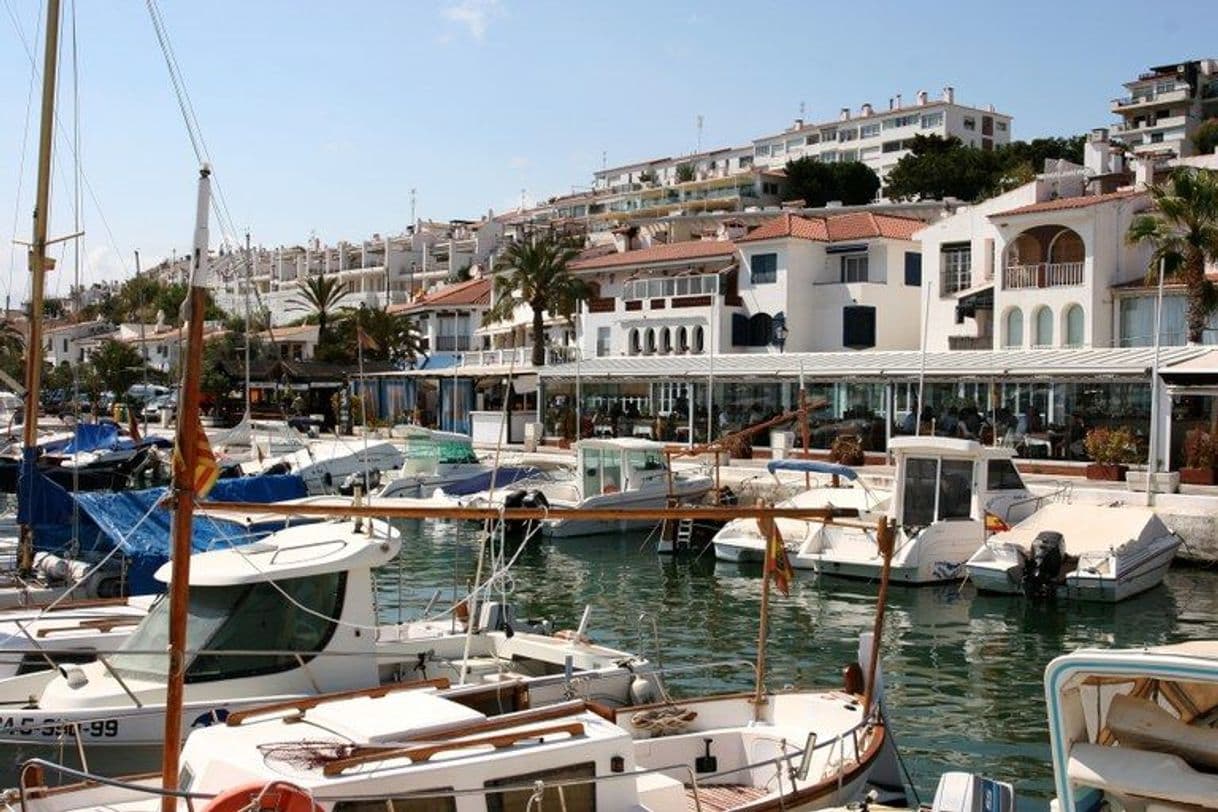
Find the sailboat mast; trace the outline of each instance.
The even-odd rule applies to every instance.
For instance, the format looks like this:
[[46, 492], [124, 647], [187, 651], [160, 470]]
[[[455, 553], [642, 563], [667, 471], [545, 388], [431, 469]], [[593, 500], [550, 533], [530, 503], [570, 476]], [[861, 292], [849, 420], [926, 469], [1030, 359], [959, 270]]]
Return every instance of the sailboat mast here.
[[[169, 657], [162, 770], [162, 786], [168, 790], [176, 789], [179, 769], [179, 755], [182, 733], [182, 709], [184, 693], [185, 650], [188, 612], [190, 557], [199, 445], [200, 382], [202, 370], [203, 323], [205, 311], [208, 258], [208, 214], [210, 202], [210, 168], [205, 165], [200, 170], [193, 255], [188, 301], [189, 322], [176, 441], [177, 455], [172, 486], [174, 507], [170, 584]], [[162, 812], [176, 812], [177, 798], [167, 795], [162, 797]]]
[[[54, 106], [57, 71], [60, 7], [60, 0], [48, 0], [45, 44], [37, 178], [32, 240], [29, 249], [29, 269], [31, 273], [31, 292], [27, 346], [25, 409], [23, 424], [23, 469], [32, 469], [37, 455], [37, 432], [43, 357], [43, 306], [47, 265], [47, 236], [49, 220], [49, 201], [53, 144]], [[29, 525], [21, 525], [18, 561], [19, 570], [28, 571], [33, 565], [33, 531]]]
[[244, 288], [245, 330], [244, 367], [245, 371], [244, 404], [244, 418], [249, 421], [251, 410], [250, 392], [251, 332], [252, 325], [250, 303], [250, 287], [254, 275], [252, 261], [252, 254], [250, 244], [250, 234], [247, 228], [245, 235], [245, 256], [246, 276]]

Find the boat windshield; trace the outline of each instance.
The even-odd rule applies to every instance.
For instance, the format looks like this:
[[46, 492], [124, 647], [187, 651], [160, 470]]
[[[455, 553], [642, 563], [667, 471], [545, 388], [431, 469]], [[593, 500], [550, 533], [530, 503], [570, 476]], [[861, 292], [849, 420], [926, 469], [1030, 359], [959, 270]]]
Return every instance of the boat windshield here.
[[[228, 586], [191, 587], [187, 627], [187, 683], [229, 679], [273, 673], [299, 667], [296, 652], [307, 662], [327, 644], [336, 626], [335, 619], [341, 611], [347, 573], [326, 573], [294, 579]], [[120, 676], [164, 682], [167, 678], [169, 619], [169, 601], [162, 597], [109, 661]]]

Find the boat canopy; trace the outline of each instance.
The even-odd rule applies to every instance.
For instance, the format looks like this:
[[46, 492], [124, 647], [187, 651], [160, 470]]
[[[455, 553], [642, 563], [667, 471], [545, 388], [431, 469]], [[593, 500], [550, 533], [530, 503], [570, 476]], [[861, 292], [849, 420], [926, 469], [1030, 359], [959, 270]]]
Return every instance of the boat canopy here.
[[522, 480], [529, 479], [542, 475], [543, 471], [539, 468], [531, 466], [506, 466], [498, 468], [496, 472], [487, 472], [475, 474], [466, 479], [444, 486], [443, 490], [446, 495], [453, 496], [465, 496], [479, 493], [490, 489], [492, 480], [496, 489], [500, 489]]
[[772, 460], [767, 465], [767, 469], [771, 474], [780, 471], [793, 471], [834, 475], [842, 477], [852, 481], [858, 479], [858, 473], [853, 469], [845, 465], [815, 460]]

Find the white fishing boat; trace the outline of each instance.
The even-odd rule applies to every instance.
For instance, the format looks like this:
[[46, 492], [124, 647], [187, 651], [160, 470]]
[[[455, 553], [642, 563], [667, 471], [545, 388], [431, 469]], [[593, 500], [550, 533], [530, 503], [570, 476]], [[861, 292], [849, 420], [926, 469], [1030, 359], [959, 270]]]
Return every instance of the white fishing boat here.
[[1161, 584], [1182, 541], [1150, 507], [1112, 505], [1049, 504], [1010, 529], [992, 535], [966, 563], [967, 575], [980, 591], [1110, 602], [1121, 601]]
[[1139, 649], [1082, 649], [1053, 660], [1045, 670], [1045, 696], [1056, 797], [1050, 808], [1062, 812], [1087, 812], [1102, 809], [1148, 812], [1215, 809], [1218, 802], [1218, 640], [1203, 640]]
[[465, 435], [428, 429], [415, 425], [394, 428], [394, 436], [401, 439], [403, 444], [402, 453], [404, 460], [399, 470], [386, 481], [376, 495], [382, 497], [430, 497], [436, 489], [446, 487], [491, 470], [491, 466], [479, 459], [474, 451], [471, 438]]
[[[841, 516], [856, 516], [871, 511], [883, 510], [888, 494], [869, 489], [855, 470], [847, 466], [812, 460], [775, 460], [767, 464], [767, 469], [781, 485], [778, 475], [784, 471], [800, 472], [816, 477], [816, 485], [776, 504], [780, 508], [825, 508]], [[766, 545], [754, 520], [733, 520], [718, 531], [712, 539], [717, 560], [741, 563], [756, 563], [764, 560]], [[823, 523], [783, 518], [776, 521], [789, 554], [797, 552], [809, 538], [821, 529]]]
[[366, 494], [370, 485], [378, 481], [381, 473], [394, 470], [402, 466], [402, 451], [390, 441], [358, 438], [327, 438], [308, 443], [305, 447], [281, 456], [243, 463], [241, 469], [244, 474], [295, 474], [302, 478], [310, 495], [333, 493], [345, 488], [349, 492], [353, 484], [358, 482]]
[[[222, 719], [241, 708], [338, 690], [362, 689], [410, 678], [444, 678], [472, 683], [534, 678], [533, 701], [558, 701], [571, 692], [612, 705], [628, 704], [633, 696], [650, 696], [646, 662], [621, 651], [527, 631], [526, 623], [516, 622], [507, 606], [486, 603], [472, 628], [454, 618], [382, 625], [375, 618], [373, 569], [395, 559], [399, 535], [384, 522], [323, 522], [289, 528], [252, 544], [191, 556], [187, 653], [182, 718], [184, 731]], [[154, 747], [163, 740], [167, 660], [163, 649], [169, 622], [169, 600], [160, 600], [118, 648], [94, 662], [0, 680], [0, 741], [51, 744], [77, 734], [86, 746]], [[169, 581], [169, 563], [157, 575]]]
[[[458, 504], [470, 506], [492, 505], [575, 508], [663, 508], [672, 500], [679, 505], [701, 502], [715, 485], [711, 477], [694, 468], [671, 472], [665, 460], [663, 443], [637, 438], [583, 439], [577, 443], [574, 476], [556, 476], [554, 471], [547, 471], [544, 477], [520, 479], [510, 484], [496, 483], [494, 492], [482, 491], [460, 498]], [[574, 537], [653, 527], [660, 522], [652, 520], [584, 521], [566, 519], [544, 522], [542, 532], [554, 537]]]
[[50, 669], [65, 663], [81, 663], [93, 660], [98, 652], [111, 652], [118, 648], [145, 617], [156, 598], [152, 596], [72, 601], [56, 605], [44, 605], [0, 611], [0, 679]]

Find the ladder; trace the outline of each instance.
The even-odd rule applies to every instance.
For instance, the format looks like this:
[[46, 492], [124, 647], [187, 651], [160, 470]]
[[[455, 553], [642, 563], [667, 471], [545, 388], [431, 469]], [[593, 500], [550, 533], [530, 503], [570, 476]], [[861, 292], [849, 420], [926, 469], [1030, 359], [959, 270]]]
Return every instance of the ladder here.
[[676, 536], [674, 544], [674, 551], [678, 551], [682, 549], [688, 550], [692, 549], [692, 544], [694, 524], [693, 520], [688, 518], [683, 518], [678, 521], [676, 532]]

